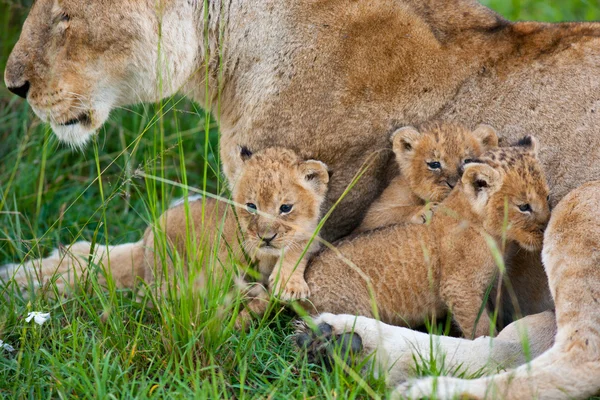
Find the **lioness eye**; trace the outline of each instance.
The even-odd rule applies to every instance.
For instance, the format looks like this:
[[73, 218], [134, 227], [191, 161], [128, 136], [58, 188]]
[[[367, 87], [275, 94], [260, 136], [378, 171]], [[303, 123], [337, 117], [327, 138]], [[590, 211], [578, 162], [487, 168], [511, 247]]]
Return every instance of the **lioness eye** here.
[[463, 160], [463, 164], [467, 164], [475, 162], [474, 161], [474, 160], [470, 158], [465, 159]]
[[292, 211], [293, 205], [291, 204], [284, 204], [280, 206], [280, 213], [282, 214], [286, 214]]
[[530, 205], [528, 204], [523, 204], [518, 206], [519, 210], [524, 213], [528, 213], [532, 212], [532, 209]]
[[251, 203], [246, 203], [247, 211], [251, 213], [255, 213], [257, 210], [257, 206], [255, 204]]
[[435, 161], [433, 162], [427, 162], [427, 164], [428, 168], [433, 170], [437, 169], [441, 169], [441, 163], [439, 162]]

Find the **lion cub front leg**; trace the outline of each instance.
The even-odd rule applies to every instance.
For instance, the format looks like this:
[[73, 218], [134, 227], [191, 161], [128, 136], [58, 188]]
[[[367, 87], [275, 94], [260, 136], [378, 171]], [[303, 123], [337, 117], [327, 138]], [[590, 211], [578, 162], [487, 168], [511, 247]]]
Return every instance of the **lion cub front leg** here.
[[428, 222], [432, 217], [435, 209], [439, 203], [433, 202], [429, 202], [423, 206], [413, 207], [405, 207], [407, 214], [406, 220], [410, 223], [415, 224], [424, 224]]
[[298, 251], [294, 250], [288, 250], [278, 261], [269, 278], [269, 287], [272, 293], [284, 301], [288, 301], [308, 298], [310, 294], [309, 288], [304, 276], [307, 263], [308, 253], [302, 257], [302, 250]]
[[483, 310], [481, 316], [477, 319], [483, 303], [483, 295], [475, 290], [470, 290], [467, 284], [458, 285], [454, 284], [446, 285], [441, 289], [441, 295], [444, 301], [448, 306], [452, 313], [453, 318], [463, 333], [463, 337], [472, 339], [483, 336], [495, 335], [495, 328], [490, 332], [491, 322], [487, 310]]

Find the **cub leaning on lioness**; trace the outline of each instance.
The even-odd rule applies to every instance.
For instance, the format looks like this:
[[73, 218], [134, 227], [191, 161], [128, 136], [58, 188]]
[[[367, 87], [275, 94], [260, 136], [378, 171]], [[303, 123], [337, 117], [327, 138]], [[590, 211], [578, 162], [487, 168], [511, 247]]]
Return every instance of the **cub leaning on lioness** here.
[[[304, 278], [306, 259], [318, 249], [318, 241], [311, 240], [318, 225], [321, 207], [327, 191], [328, 169], [322, 162], [313, 160], [304, 161], [289, 149], [269, 148], [253, 154], [243, 147], [239, 153], [243, 166], [236, 180], [232, 194], [233, 201], [245, 208], [236, 212], [227, 204], [210, 199], [189, 201], [189, 216], [183, 204], [170, 209], [160, 217], [156, 227], [148, 227], [141, 241], [117, 246], [95, 246], [92, 262], [109, 267], [117, 287], [132, 288], [138, 278], [165, 291], [164, 265], [169, 275], [173, 270], [173, 260], [180, 259], [188, 266], [197, 264], [206, 267], [210, 262], [213, 274], [238, 262], [256, 264], [260, 275], [259, 281], [285, 300], [306, 297], [310, 294]], [[57, 250], [45, 259], [31, 261], [22, 266], [10, 265], [0, 270], [0, 280], [14, 280], [19, 286], [26, 286], [30, 277], [42, 284], [55, 277], [59, 290], [76, 283], [76, 278], [88, 273], [88, 258], [92, 252], [90, 242], [79, 242], [72, 245], [64, 255]], [[260, 314], [265, 302], [266, 292], [255, 285], [248, 296], [261, 301], [249, 303], [249, 309]], [[204, 269], [194, 282], [201, 287], [208, 277]], [[211, 255], [217, 254], [217, 262]]]
[[598, 305], [600, 294], [600, 220], [598, 212], [600, 205], [600, 180], [582, 185], [563, 198], [553, 211], [544, 239], [543, 260], [556, 306], [557, 335], [553, 347], [530, 362], [517, 368], [486, 377], [470, 380], [447, 377], [427, 378], [399, 386], [394, 394], [393, 399], [420, 398], [453, 399], [460, 398], [478, 399], [497, 398], [508, 400], [533, 399], [584, 399], [600, 393], [600, 312]]
[[538, 146], [534, 137], [526, 137], [513, 147], [492, 149], [479, 159], [466, 165], [460, 182], [456, 188], [435, 210], [430, 225], [395, 225], [364, 233], [339, 243], [336, 250], [325, 250], [313, 259], [307, 270], [306, 279], [311, 288], [312, 304], [306, 306], [309, 310], [373, 316], [375, 303], [382, 321], [398, 325], [420, 325], [430, 316], [443, 314], [450, 309], [456, 323], [467, 338], [490, 334], [490, 320], [485, 310], [478, 319], [485, 292], [498, 271], [491, 246], [506, 254], [509, 246], [518, 245], [530, 250], [541, 248], [544, 229], [550, 216], [548, 201], [548, 187], [537, 156]]
[[473, 131], [462, 125], [449, 122], [432, 122], [424, 125], [419, 131], [413, 127], [400, 128], [391, 135], [393, 149], [401, 174], [394, 178], [369, 208], [361, 224], [354, 232], [361, 232], [399, 223], [423, 223], [430, 212], [431, 205], [425, 205], [429, 202], [439, 202], [445, 199], [460, 179], [465, 164], [480, 156], [483, 152], [498, 145], [498, 138], [496, 132], [491, 126], [482, 124], [476, 127]]

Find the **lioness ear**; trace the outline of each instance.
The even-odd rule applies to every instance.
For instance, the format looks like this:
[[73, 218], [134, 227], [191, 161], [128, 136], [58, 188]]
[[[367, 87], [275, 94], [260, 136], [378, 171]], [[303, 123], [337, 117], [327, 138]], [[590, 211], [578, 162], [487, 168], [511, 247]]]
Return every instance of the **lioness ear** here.
[[327, 191], [327, 187], [329, 180], [328, 168], [326, 164], [320, 161], [314, 160], [308, 160], [300, 163], [299, 169], [302, 179], [316, 190], [320, 195], [324, 195]]
[[487, 164], [479, 163], [470, 163], [465, 165], [463, 174], [461, 179], [465, 193], [475, 203], [475, 207], [481, 211], [491, 194], [500, 188], [502, 181], [502, 174], [497, 170]]
[[537, 139], [533, 136], [529, 135], [524, 137], [515, 143], [513, 146], [520, 147], [521, 147], [529, 151], [533, 156], [537, 158], [538, 157], [539, 147], [539, 143]]
[[248, 160], [252, 157], [253, 154], [248, 147], [244, 146], [238, 146], [239, 148], [239, 154], [242, 161], [244, 162]]
[[407, 126], [396, 130], [397, 131], [393, 132], [390, 138], [391, 139], [394, 153], [398, 156], [402, 156], [403, 154], [410, 153], [414, 150], [415, 146], [422, 136], [422, 134], [415, 128], [411, 126]]
[[498, 145], [498, 138], [496, 130], [492, 126], [485, 124], [480, 124], [474, 129], [473, 134], [479, 141], [482, 145], [485, 150], [499, 146]]

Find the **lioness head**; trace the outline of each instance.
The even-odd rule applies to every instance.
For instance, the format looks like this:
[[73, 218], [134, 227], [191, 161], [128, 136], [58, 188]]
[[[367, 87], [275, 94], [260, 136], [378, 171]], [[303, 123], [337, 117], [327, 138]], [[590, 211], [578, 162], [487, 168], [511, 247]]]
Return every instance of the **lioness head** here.
[[407, 180], [412, 191], [420, 198], [427, 201], [439, 202], [445, 198], [459, 181], [465, 164], [478, 157], [485, 151], [498, 145], [498, 140], [495, 130], [487, 125], [479, 125], [473, 132], [462, 125], [446, 122], [436, 122], [424, 126], [420, 131], [412, 127], [405, 127], [398, 130], [392, 135], [393, 149], [402, 174]]
[[9, 58], [5, 72], [6, 87], [12, 92], [26, 98], [39, 118], [49, 123], [59, 139], [76, 146], [82, 146], [108, 118], [110, 110], [116, 107], [144, 101], [155, 101], [175, 93], [195, 71], [201, 42], [196, 33], [203, 23], [196, 25], [190, 15], [197, 13], [198, 1], [182, 0], [157, 1], [75, 0], [36, 0], [24, 24], [21, 35]]
[[549, 189], [537, 155], [538, 147], [536, 138], [528, 136], [512, 147], [498, 148], [486, 152], [475, 162], [466, 165], [462, 179], [462, 184], [473, 205], [474, 210], [483, 216], [485, 231], [500, 237], [505, 231], [508, 239], [517, 242], [524, 248], [530, 250], [539, 250], [542, 246], [543, 234], [550, 216], [550, 211], [548, 199]]
[[293, 151], [281, 148], [268, 148], [254, 154], [242, 147], [240, 153], [243, 163], [241, 170], [234, 184], [233, 195], [234, 202], [245, 205], [245, 210], [238, 212], [239, 223], [247, 238], [244, 246], [249, 253], [260, 252], [279, 256], [282, 250], [296, 246], [300, 249], [314, 232], [319, 221], [320, 209], [326, 194], [329, 179], [327, 167], [322, 162], [313, 160], [303, 161]]

